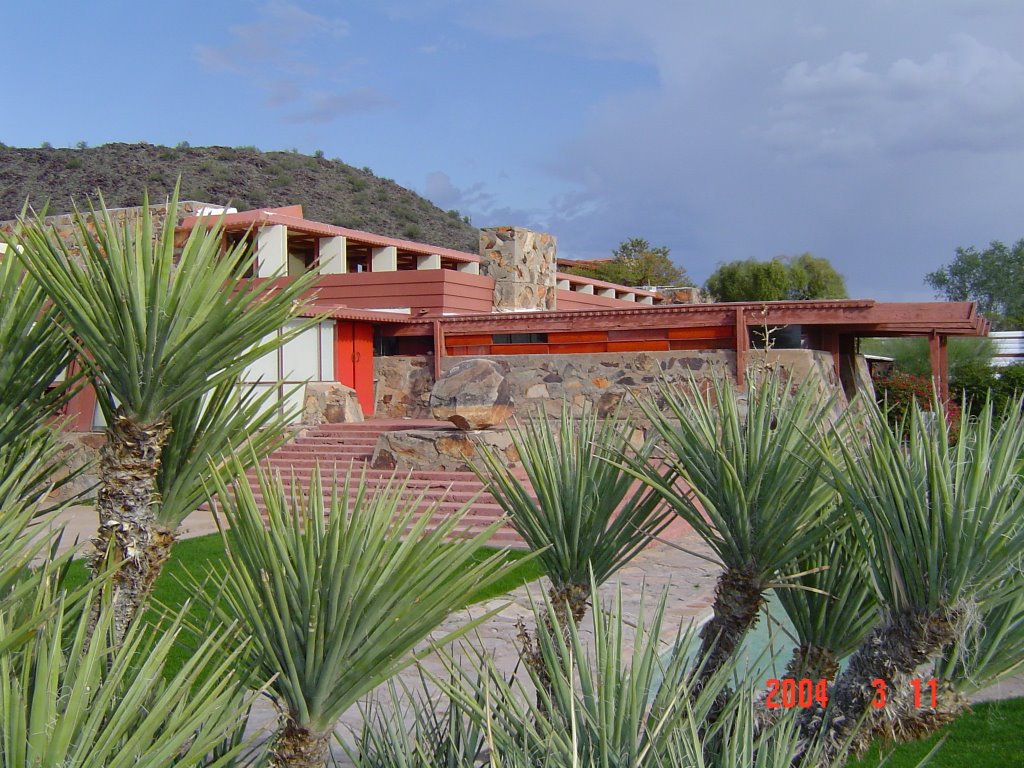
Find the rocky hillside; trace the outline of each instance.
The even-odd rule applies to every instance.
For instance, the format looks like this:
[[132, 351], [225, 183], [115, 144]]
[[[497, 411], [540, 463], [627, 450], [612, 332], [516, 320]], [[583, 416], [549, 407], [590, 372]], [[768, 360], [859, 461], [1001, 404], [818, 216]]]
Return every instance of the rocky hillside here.
[[152, 200], [164, 200], [180, 175], [182, 185], [181, 198], [234, 206], [239, 209], [302, 204], [307, 218], [328, 223], [475, 253], [478, 249], [478, 231], [455, 210], [445, 212], [426, 199], [388, 179], [376, 177], [369, 168], [358, 169], [336, 160], [290, 152], [262, 152], [253, 147], [167, 147], [142, 144], [109, 144], [93, 148], [16, 148], [0, 145], [0, 221], [16, 217], [27, 200], [37, 210], [48, 204], [50, 214], [71, 211], [73, 201], [83, 206], [100, 189], [108, 207], [126, 207], [140, 204], [144, 187]]

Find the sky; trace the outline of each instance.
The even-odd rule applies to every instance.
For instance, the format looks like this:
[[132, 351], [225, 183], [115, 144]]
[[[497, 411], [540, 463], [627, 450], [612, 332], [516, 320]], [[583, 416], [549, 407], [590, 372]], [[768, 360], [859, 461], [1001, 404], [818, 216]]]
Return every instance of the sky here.
[[111, 142], [240, 146], [315, 152], [375, 171], [484, 226], [519, 225], [553, 233], [563, 258], [600, 258], [633, 236], [666, 248], [698, 285], [723, 261], [810, 253], [829, 259], [844, 276], [851, 296], [893, 301], [932, 299], [923, 276], [954, 259], [956, 248], [1024, 238], [1024, 3], [1019, 0], [704, 0], [294, 0], [221, 0], [167, 4], [111, 0], [58, 2], [9, 4], [3, 12], [1, 142], [13, 147], [96, 145]]

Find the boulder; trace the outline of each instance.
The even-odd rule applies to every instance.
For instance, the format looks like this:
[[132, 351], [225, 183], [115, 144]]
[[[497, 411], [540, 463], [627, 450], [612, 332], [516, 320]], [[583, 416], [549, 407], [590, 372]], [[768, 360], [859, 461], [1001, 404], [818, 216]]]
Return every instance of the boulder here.
[[306, 385], [302, 422], [304, 425], [315, 426], [327, 423], [342, 423], [361, 422], [365, 419], [355, 390], [347, 386], [334, 382], [311, 382]]
[[474, 463], [480, 464], [479, 449], [481, 445], [488, 446], [501, 461], [511, 467], [519, 466], [519, 456], [507, 430], [501, 429], [473, 432], [452, 428], [429, 428], [384, 432], [379, 436], [371, 462], [371, 467], [375, 469], [407, 471], [414, 470], [427, 470], [453, 472], [470, 471]]
[[430, 397], [431, 411], [435, 419], [449, 421], [461, 430], [480, 430], [501, 424], [514, 412], [508, 379], [496, 362], [484, 359], [470, 359], [455, 365], [434, 384]]

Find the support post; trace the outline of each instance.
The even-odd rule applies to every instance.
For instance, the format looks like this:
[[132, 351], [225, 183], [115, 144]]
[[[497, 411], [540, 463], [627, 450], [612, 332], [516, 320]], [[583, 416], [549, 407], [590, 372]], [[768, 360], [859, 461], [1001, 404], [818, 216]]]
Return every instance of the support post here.
[[445, 341], [443, 329], [439, 320], [433, 320], [433, 327], [434, 353], [434, 381], [437, 382], [440, 378], [442, 373], [441, 362], [442, 358], [445, 353]]
[[439, 254], [431, 254], [429, 255], [417, 255], [417, 270], [434, 270], [442, 268], [441, 257]]
[[821, 335], [822, 348], [832, 354], [834, 371], [838, 381], [840, 377], [841, 367], [841, 354], [839, 334], [834, 330], [830, 328], [824, 328]]
[[345, 274], [347, 270], [347, 239], [341, 235], [332, 237], [319, 238], [319, 259], [322, 274]]
[[394, 246], [374, 247], [371, 252], [371, 272], [392, 272], [397, 271], [397, 247]]
[[747, 326], [743, 307], [737, 307], [735, 311], [735, 336], [736, 358], [736, 380], [738, 386], [743, 386], [745, 382], [745, 373], [747, 353], [749, 349], [749, 338], [747, 330]]
[[257, 249], [256, 262], [257, 276], [262, 278], [275, 276], [285, 272], [287, 260], [287, 228], [283, 225], [272, 225], [259, 228], [257, 235]]

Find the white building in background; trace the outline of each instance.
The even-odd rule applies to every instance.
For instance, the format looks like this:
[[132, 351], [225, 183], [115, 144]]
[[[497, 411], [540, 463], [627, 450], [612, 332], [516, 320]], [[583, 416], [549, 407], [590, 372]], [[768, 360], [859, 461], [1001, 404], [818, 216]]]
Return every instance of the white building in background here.
[[989, 335], [996, 347], [996, 353], [993, 359], [993, 366], [1005, 366], [1024, 362], [1024, 331], [992, 331]]

